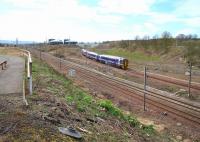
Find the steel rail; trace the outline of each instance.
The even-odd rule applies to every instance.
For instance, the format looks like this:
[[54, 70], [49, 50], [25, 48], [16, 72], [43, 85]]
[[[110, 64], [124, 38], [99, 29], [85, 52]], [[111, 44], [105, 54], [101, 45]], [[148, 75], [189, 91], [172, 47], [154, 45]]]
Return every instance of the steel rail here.
[[[172, 77], [167, 76], [153, 73], [147, 72], [147, 74], [148, 78], [152, 78], [152, 79], [164, 82], [173, 84], [184, 87], [188, 87], [188, 81], [186, 80], [179, 79]], [[200, 83], [196, 82], [191, 82], [191, 89], [198, 90], [200, 90]], [[140, 77], [143, 76], [143, 72], [133, 71], [135, 72], [127, 72], [127, 74], [135, 76], [134, 75], [136, 74], [140, 76]]]
[[[92, 81], [94, 86], [94, 83], [99, 87], [101, 85], [105, 90], [105, 88], [110, 89], [112, 88], [112, 92], [117, 92], [115, 93], [119, 94], [119, 92], [123, 94], [122, 96], [126, 95], [128, 97], [135, 98], [135, 96], [136, 95], [132, 96], [133, 92], [132, 91], [134, 90], [129, 90], [123, 91], [124, 88], [123, 88], [119, 86], [117, 87], [109, 82], [106, 83], [101, 77], [95, 76], [88, 72], [83, 70], [82, 71], [78, 70], [77, 71], [77, 72], [81, 72], [81, 76], [80, 74], [79, 78], [84, 76], [85, 78], [83, 79], [90, 79], [91, 83]], [[166, 103], [161, 103], [158, 101], [153, 100], [152, 98], [148, 98], [148, 103], [154, 106], [159, 107], [172, 113], [178, 115], [178, 116], [194, 122], [200, 124], [199, 122], [200, 118], [196, 116], [198, 116], [198, 113], [197, 115], [189, 114], [193, 116], [186, 117], [185, 114], [189, 115], [188, 114], [187, 112], [180, 110], [182, 109], [177, 109], [178, 112], [179, 110], [179, 114], [178, 114], [173, 111], [175, 108], [175, 107], [164, 104]], [[71, 68], [75, 66], [67, 65], [63, 65], [62, 67], [66, 70]], [[137, 99], [139, 99], [141, 101], [143, 100], [142, 96], [138, 96]], [[139, 90], [136, 91], [144, 93], [142, 92], [144, 91]], [[94, 82], [94, 81], [94, 77], [95, 79], [97, 82]], [[57, 67], [53, 65], [54, 69], [55, 68]], [[126, 100], [130, 101], [130, 100], [126, 98]], [[135, 90], [134, 93], [135, 94], [136, 94]], [[98, 81], [100, 83], [97, 83]], [[155, 96], [154, 100], [156, 98]], [[129, 92], [131, 93], [127, 93], [128, 92]], [[87, 74], [88, 73], [90, 74]], [[113, 89], [114, 88], [116, 89]], [[119, 91], [116, 91], [117, 90]], [[131, 94], [131, 97], [130, 95]], [[138, 98], [139, 97], [141, 98]], [[124, 98], [123, 99], [124, 101]], [[161, 105], [163, 106], [160, 106]], [[166, 108], [167, 107], [169, 108]]]

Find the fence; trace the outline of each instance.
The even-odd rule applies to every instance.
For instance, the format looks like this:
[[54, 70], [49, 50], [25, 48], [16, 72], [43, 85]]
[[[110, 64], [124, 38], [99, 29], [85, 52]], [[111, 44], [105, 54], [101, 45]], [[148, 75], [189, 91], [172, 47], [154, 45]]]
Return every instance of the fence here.
[[29, 93], [31, 96], [33, 92], [32, 91], [32, 60], [30, 52], [26, 50], [20, 49], [23, 53], [23, 56], [24, 54], [27, 58], [27, 63], [24, 64], [26, 64], [27, 72], [27, 76], [29, 84]]

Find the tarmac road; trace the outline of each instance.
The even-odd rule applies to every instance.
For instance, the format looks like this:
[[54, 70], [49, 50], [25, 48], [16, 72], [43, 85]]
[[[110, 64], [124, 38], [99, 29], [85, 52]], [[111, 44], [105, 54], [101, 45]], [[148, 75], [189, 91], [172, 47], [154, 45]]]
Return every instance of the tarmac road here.
[[23, 58], [14, 56], [4, 55], [0, 55], [0, 62], [7, 60], [7, 68], [3, 70], [1, 68], [0, 71], [0, 96], [4, 95], [15, 94], [22, 94], [23, 90], [23, 80], [24, 66], [25, 62]]

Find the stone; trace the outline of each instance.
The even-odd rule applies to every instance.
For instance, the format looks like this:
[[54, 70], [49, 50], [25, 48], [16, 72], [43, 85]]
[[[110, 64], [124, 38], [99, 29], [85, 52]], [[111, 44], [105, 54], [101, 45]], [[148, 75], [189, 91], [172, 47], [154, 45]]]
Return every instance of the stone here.
[[182, 136], [181, 135], [177, 135], [179, 136], [176, 136], [176, 139], [180, 141], [182, 140]]
[[175, 125], [179, 126], [183, 125], [179, 122]]
[[183, 89], [178, 90], [181, 92], [185, 92], [187, 90]]
[[185, 72], [185, 75], [188, 76], [190, 75], [190, 72], [186, 71], [188, 72]]

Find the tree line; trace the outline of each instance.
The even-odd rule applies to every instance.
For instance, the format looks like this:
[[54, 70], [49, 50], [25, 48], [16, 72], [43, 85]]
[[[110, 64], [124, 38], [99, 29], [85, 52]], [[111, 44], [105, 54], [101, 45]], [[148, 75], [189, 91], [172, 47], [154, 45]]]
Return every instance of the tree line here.
[[122, 48], [133, 51], [139, 48], [141, 48], [146, 51], [150, 51], [157, 52], [161, 54], [167, 54], [170, 50], [172, 48], [179, 48], [183, 49], [184, 56], [187, 61], [192, 63], [193, 64], [200, 64], [200, 39], [199, 39], [197, 34], [190, 34], [186, 35], [184, 34], [180, 34], [175, 37], [173, 37], [171, 33], [167, 31], [164, 31], [160, 36], [158, 35], [157, 34], [151, 37], [147, 35], [143, 36], [145, 37], [134, 36], [136, 37], [132, 40], [122, 40], [117, 43], [120, 48]]

